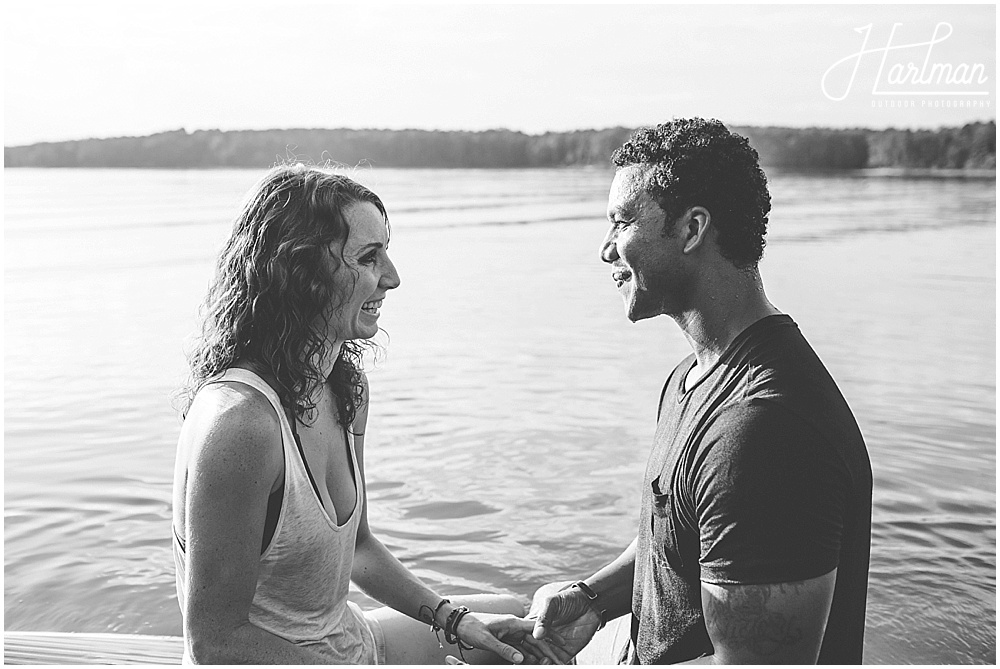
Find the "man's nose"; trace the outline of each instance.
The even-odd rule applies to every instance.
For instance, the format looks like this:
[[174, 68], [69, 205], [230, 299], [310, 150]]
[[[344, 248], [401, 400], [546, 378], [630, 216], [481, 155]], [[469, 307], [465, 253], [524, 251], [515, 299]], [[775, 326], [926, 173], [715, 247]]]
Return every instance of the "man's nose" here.
[[618, 259], [619, 255], [618, 255], [615, 237], [613, 229], [608, 232], [603, 241], [599, 250], [599, 254], [602, 260], [606, 263], [611, 263]]

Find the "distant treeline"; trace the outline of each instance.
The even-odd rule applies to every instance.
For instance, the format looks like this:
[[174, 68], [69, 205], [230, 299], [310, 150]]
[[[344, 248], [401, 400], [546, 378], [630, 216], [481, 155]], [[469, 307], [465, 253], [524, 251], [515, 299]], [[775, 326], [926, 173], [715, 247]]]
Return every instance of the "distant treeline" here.
[[[5, 167], [173, 168], [266, 167], [293, 157], [318, 163], [326, 160], [347, 165], [366, 163], [379, 167], [507, 168], [608, 165], [611, 153], [627, 139], [632, 129], [619, 127], [610, 129], [555, 132], [533, 135], [508, 130], [466, 131], [307, 129], [247, 131], [174, 131], [145, 136], [44, 143], [4, 148]], [[733, 128], [750, 139], [765, 166], [816, 169], [855, 169], [873, 167], [972, 169], [995, 169], [995, 121], [935, 130], [889, 130], [759, 127]]]

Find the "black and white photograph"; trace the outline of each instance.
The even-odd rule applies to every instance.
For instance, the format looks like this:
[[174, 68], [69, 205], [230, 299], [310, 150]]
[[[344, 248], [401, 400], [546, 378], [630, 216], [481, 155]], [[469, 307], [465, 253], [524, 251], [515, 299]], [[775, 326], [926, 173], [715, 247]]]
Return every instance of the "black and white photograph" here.
[[211, 0], [162, 3], [44, 0], [3, 5], [4, 664], [136, 664], [751, 664], [996, 665], [996, 4], [445, 4]]

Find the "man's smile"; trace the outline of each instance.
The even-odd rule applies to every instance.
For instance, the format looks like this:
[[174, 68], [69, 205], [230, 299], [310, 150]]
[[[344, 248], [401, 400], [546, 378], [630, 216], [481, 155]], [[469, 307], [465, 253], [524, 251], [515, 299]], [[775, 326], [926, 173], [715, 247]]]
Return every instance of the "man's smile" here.
[[629, 270], [625, 269], [618, 269], [613, 272], [613, 278], [615, 281], [618, 288], [621, 288], [623, 284], [631, 278], [632, 274]]

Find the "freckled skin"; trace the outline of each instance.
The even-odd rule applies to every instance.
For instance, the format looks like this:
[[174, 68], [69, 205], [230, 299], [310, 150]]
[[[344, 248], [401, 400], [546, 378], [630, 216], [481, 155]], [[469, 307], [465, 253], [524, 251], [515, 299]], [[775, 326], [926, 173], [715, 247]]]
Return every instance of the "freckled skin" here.
[[[174, 493], [174, 522], [179, 538], [187, 536], [184, 617], [186, 651], [197, 664], [319, 664], [331, 661], [315, 644], [299, 644], [256, 625], [249, 616], [262, 565], [261, 544], [269, 496], [284, 481], [283, 430], [279, 412], [263, 394], [241, 383], [226, 381], [200, 389], [186, 417], [179, 440]], [[453, 598], [455, 604], [436, 604], [442, 600], [397, 560], [369, 529], [365, 491], [364, 439], [368, 412], [368, 386], [362, 373], [360, 406], [349, 428], [358, 470], [351, 472], [349, 444], [340, 424], [335, 395], [326, 383], [315, 392], [314, 416], [297, 429], [303, 459], [315, 476], [317, 500], [340, 525], [355, 511], [358, 486], [362, 493], [351, 574], [352, 581], [373, 598], [388, 606], [372, 613], [384, 633], [386, 664], [445, 664], [445, 655], [455, 650], [442, 648], [420, 616], [437, 605], [436, 623], [442, 627], [458, 604], [473, 609], [455, 625], [461, 639], [479, 650], [465, 651], [475, 663], [521, 662], [523, 655], [513, 644], [532, 631], [533, 621], [522, 620], [524, 604], [512, 596], [476, 595]], [[345, 243], [330, 245], [334, 297], [330, 306], [326, 350], [330, 355], [317, 366], [322, 378], [328, 377], [344, 340], [373, 337], [378, 331], [377, 315], [363, 305], [380, 301], [400, 280], [387, 254], [388, 232], [383, 215], [368, 202], [349, 207], [343, 212], [350, 230]]]
[[[366, 202], [352, 205], [344, 213], [351, 233], [343, 246], [343, 260], [338, 263], [333, 275], [334, 285], [351, 286], [351, 292], [345, 296], [344, 303], [334, 310], [330, 318], [331, 340], [369, 339], [378, 333], [377, 316], [363, 311], [362, 306], [367, 302], [383, 299], [388, 291], [398, 286], [400, 282], [396, 269], [388, 255], [388, 232], [384, 218], [374, 205]], [[336, 248], [334, 255], [339, 258]]]

